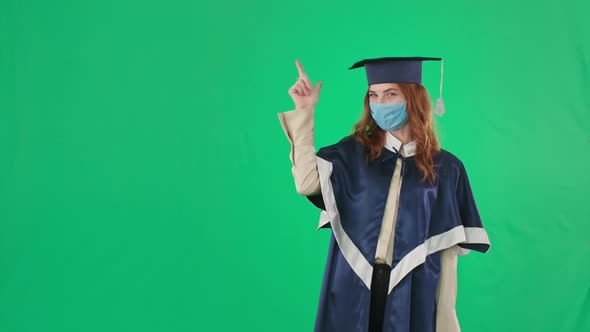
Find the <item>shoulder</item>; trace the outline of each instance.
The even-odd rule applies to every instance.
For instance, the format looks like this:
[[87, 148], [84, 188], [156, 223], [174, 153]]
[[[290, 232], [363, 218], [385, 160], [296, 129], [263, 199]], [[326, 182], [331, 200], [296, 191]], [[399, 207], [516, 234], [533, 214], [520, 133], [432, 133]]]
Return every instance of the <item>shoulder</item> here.
[[330, 158], [338, 156], [350, 156], [350, 154], [358, 153], [359, 151], [362, 152], [360, 144], [356, 139], [353, 134], [351, 134], [341, 139], [337, 142], [333, 144], [322, 147], [318, 150], [317, 155], [323, 158]]
[[441, 148], [439, 152], [434, 156], [434, 159], [435, 163], [450, 165], [463, 166], [462, 162], [456, 155], [449, 151]]
[[464, 164], [456, 155], [446, 150], [441, 149], [438, 154], [434, 156], [435, 166], [442, 181], [454, 184], [456, 188], [462, 186], [469, 183], [468, 173]]
[[433, 160], [437, 168], [440, 175], [447, 176], [458, 177], [465, 173], [465, 167], [463, 163], [459, 157], [447, 150], [441, 148], [439, 152], [434, 156]]

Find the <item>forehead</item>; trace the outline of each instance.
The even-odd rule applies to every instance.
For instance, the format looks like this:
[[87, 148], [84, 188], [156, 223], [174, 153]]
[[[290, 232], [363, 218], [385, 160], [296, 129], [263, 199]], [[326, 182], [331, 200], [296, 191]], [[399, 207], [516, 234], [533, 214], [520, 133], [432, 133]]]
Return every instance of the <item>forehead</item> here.
[[399, 90], [399, 85], [396, 83], [381, 83], [377, 84], [371, 84], [369, 87], [369, 91], [377, 92], [381, 92], [386, 90], [389, 89], [395, 89]]

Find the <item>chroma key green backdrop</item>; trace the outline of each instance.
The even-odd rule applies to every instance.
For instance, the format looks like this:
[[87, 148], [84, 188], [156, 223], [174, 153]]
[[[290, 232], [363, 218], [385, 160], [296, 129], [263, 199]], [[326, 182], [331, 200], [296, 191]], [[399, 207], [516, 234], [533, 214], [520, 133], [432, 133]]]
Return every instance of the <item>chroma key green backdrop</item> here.
[[[146, 0], [64, 1], [1, 0], [0, 5], [0, 332], [186, 331], [312, 331], [331, 231], [315, 231], [320, 212], [294, 190], [288, 146], [276, 113], [294, 109], [287, 91], [298, 76], [294, 61], [299, 58], [313, 83], [325, 81], [316, 110], [316, 147], [328, 145], [349, 134], [360, 113], [367, 83], [363, 72], [346, 69], [360, 59], [385, 56], [429, 56], [445, 58], [444, 95], [447, 113], [436, 121], [442, 146], [465, 162], [482, 218], [493, 245], [489, 253], [460, 256], [457, 312], [463, 332], [590, 332], [590, 43], [589, 4], [587, 0], [409, 1], [160, 1]], [[424, 82], [434, 102], [438, 96], [439, 62], [424, 64]]]

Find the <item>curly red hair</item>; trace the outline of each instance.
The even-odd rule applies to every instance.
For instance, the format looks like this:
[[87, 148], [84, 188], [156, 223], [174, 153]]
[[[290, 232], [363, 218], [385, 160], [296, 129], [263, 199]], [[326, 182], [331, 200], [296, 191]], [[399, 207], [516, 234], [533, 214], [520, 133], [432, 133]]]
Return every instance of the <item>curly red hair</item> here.
[[[423, 176], [421, 182], [428, 180], [432, 185], [436, 178], [436, 174], [433, 160], [433, 156], [441, 149], [438, 140], [435, 130], [430, 97], [425, 87], [420, 84], [414, 83], [398, 83], [401, 91], [405, 96], [407, 104], [407, 110], [409, 119], [406, 125], [410, 126], [411, 138], [416, 141], [416, 151], [414, 157], [417, 168], [422, 172]], [[365, 149], [365, 155], [367, 162], [375, 160], [381, 155], [386, 132], [378, 126], [370, 114], [369, 101], [369, 93], [367, 89], [364, 100], [364, 107], [361, 120], [353, 126], [353, 134], [355, 138]]]

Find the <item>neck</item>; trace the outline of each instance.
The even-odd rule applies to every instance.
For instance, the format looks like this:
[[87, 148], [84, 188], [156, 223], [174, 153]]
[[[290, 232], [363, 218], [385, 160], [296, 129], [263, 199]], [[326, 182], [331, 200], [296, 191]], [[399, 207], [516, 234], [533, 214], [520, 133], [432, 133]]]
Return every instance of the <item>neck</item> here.
[[407, 125], [402, 128], [398, 130], [393, 131], [389, 131], [389, 132], [404, 144], [406, 144], [412, 141], [410, 129], [411, 128]]

